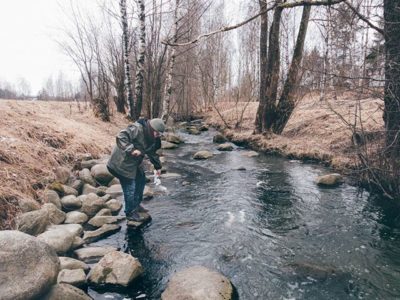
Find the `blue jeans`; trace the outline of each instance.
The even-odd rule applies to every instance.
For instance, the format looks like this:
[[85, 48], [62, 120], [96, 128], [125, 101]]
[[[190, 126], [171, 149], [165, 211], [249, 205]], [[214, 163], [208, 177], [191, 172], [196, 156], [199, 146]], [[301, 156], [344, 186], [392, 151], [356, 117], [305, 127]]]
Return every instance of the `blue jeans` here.
[[122, 176], [120, 176], [114, 172], [110, 172], [119, 179], [123, 191], [125, 204], [125, 213], [127, 216], [133, 211], [137, 210], [143, 198], [143, 194], [146, 182], [145, 172], [139, 167], [137, 171], [136, 178], [133, 179]]

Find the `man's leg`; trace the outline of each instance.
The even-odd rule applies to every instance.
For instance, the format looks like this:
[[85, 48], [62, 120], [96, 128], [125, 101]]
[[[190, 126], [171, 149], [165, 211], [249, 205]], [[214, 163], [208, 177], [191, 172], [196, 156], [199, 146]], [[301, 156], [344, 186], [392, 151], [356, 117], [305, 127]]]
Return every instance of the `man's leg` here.
[[119, 179], [123, 190], [125, 205], [125, 213], [128, 217], [135, 208], [135, 192], [136, 188], [135, 179], [131, 179], [123, 177], [122, 179], [122, 177], [120, 178]]
[[138, 168], [136, 176], [135, 184], [136, 182], [135, 189], [134, 202], [135, 208], [133, 209], [137, 210], [138, 209], [143, 198], [143, 194], [146, 182], [146, 179], [144, 171], [142, 168]]

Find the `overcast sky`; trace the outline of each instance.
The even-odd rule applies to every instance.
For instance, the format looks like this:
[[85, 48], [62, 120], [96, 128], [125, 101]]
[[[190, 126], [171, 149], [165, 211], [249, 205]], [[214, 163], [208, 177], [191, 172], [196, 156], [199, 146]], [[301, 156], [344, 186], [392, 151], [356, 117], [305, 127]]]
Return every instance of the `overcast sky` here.
[[0, 39], [1, 43], [0, 50], [0, 80], [4, 80], [15, 83], [19, 77], [24, 77], [31, 83], [32, 93], [36, 94], [38, 90], [42, 87], [44, 81], [52, 74], [57, 75], [61, 69], [69, 78], [77, 78], [77, 74], [73, 65], [62, 53], [54, 41], [55, 36], [61, 26], [60, 22], [64, 16], [58, 4], [69, 0], [0, 0]]

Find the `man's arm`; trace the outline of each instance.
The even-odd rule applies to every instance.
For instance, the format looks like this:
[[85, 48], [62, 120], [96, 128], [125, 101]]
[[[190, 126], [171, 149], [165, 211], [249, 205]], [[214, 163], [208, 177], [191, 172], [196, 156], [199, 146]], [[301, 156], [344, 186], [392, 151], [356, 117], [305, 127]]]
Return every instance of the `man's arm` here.
[[126, 153], [130, 155], [135, 155], [135, 154], [132, 153], [134, 152], [138, 153], [136, 155], [140, 155], [141, 153], [140, 149], [136, 148], [133, 142], [133, 141], [137, 135], [138, 130], [136, 129], [138, 128], [131, 127], [133, 128], [122, 129], [116, 137], [116, 143], [118, 147]]

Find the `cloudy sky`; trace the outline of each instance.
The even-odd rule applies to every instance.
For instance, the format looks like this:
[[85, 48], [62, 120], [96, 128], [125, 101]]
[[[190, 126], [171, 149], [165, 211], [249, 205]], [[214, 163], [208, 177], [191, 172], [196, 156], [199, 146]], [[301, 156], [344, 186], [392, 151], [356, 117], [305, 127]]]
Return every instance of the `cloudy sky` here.
[[53, 74], [56, 76], [61, 69], [70, 79], [77, 77], [75, 69], [71, 62], [64, 56], [54, 40], [59, 32], [64, 15], [60, 6], [69, 0], [0, 0], [0, 39], [1, 43], [0, 50], [0, 80], [5, 80], [13, 83], [17, 82], [18, 78], [23, 77], [31, 83], [32, 93], [36, 93], [42, 86], [44, 81]]

